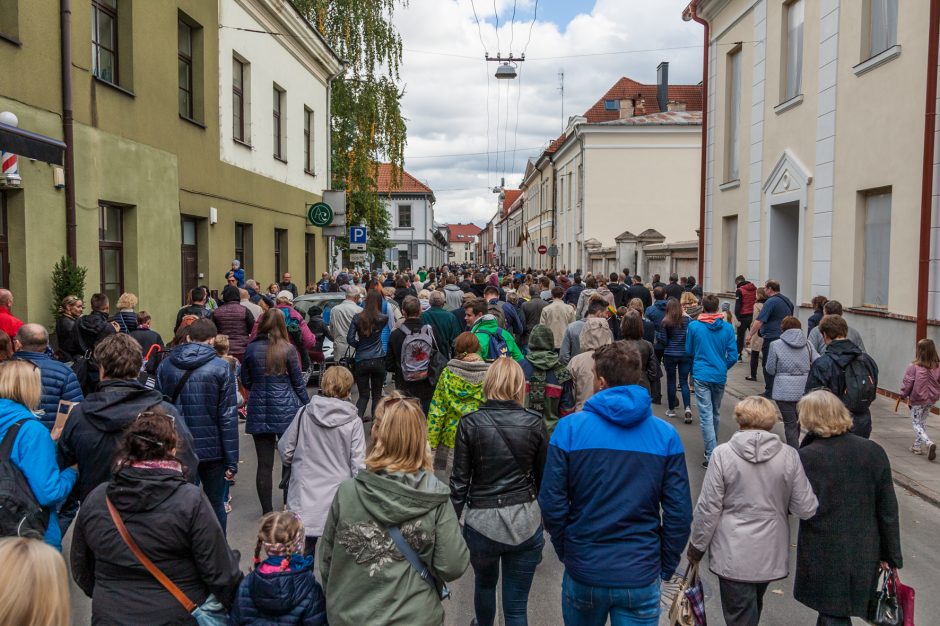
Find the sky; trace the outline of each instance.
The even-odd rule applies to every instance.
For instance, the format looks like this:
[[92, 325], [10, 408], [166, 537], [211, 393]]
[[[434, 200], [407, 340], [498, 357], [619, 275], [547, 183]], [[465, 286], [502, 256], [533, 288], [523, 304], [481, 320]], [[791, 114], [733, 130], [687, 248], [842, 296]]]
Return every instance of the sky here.
[[[406, 7], [397, 9], [394, 20], [404, 43], [401, 77], [404, 90], [402, 106], [408, 129], [405, 169], [436, 191], [435, 219], [440, 223], [473, 222], [482, 226], [496, 213], [498, 200], [492, 190], [504, 177], [506, 188], [518, 188], [528, 158], [534, 158], [562, 132], [568, 117], [582, 114], [624, 75], [643, 83], [656, 83], [656, 66], [662, 61], [670, 62], [670, 84], [696, 84], [702, 80], [702, 26], [680, 19], [689, 0], [411, 0]], [[484, 53], [508, 55], [525, 52], [526, 61], [518, 63], [517, 80], [497, 80], [494, 76], [498, 63], [484, 61]], [[564, 102], [560, 90], [560, 72], [564, 72]]]

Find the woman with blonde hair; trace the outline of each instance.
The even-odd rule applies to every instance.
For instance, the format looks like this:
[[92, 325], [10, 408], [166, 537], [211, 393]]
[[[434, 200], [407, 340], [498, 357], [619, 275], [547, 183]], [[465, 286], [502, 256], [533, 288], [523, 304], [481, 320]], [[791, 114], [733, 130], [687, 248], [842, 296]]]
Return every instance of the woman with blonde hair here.
[[137, 329], [138, 326], [137, 315], [135, 311], [138, 305], [138, 297], [132, 293], [126, 292], [121, 294], [116, 304], [117, 311], [111, 320], [118, 324], [120, 332], [129, 333]]
[[699, 300], [691, 291], [684, 291], [681, 296], [679, 302], [685, 315], [686, 315], [691, 319], [697, 319], [702, 310]]
[[283, 464], [291, 468], [287, 494], [287, 508], [299, 513], [306, 530], [304, 554], [312, 555], [318, 539], [322, 534], [330, 504], [340, 484], [358, 473], [365, 457], [365, 439], [363, 423], [349, 397], [353, 382], [352, 373], [346, 367], [333, 367], [326, 370], [321, 380], [321, 395], [314, 396], [308, 404], [300, 409], [279, 441], [278, 448]]
[[22, 537], [7, 537], [0, 540], [0, 563], [5, 564], [0, 570], [0, 624], [32, 626], [70, 626], [70, 601], [68, 576], [64, 560], [58, 552], [42, 542]]
[[0, 536], [21, 536], [41, 539], [57, 549], [61, 549], [61, 532], [56, 513], [57, 507], [71, 491], [77, 479], [77, 471], [71, 467], [60, 471], [57, 461], [55, 445], [48, 430], [33, 413], [39, 408], [42, 388], [40, 369], [27, 360], [8, 360], [0, 364], [0, 449], [6, 449], [9, 459], [22, 475], [27, 484], [20, 489], [22, 496], [37, 506], [16, 515], [8, 510], [0, 518]]
[[801, 464], [798, 452], [770, 431], [776, 423], [776, 408], [770, 400], [759, 396], [750, 396], [737, 404], [733, 413], [740, 429], [727, 443], [717, 446], [713, 452], [695, 510], [688, 555], [689, 561], [698, 562], [708, 551], [710, 570], [718, 576], [723, 615], [728, 626], [756, 626], [760, 620], [764, 595], [770, 581], [785, 578], [789, 573], [788, 563], [790, 540], [788, 513], [806, 520], [815, 514], [818, 503]]
[[526, 625], [528, 597], [536, 567], [541, 560], [544, 540], [540, 509], [537, 499], [547, 452], [548, 438], [542, 414], [523, 408], [526, 392], [526, 380], [521, 366], [510, 358], [499, 358], [491, 365], [484, 380], [483, 389], [486, 401], [479, 409], [463, 417], [457, 429], [453, 472], [450, 480], [451, 498], [458, 517], [466, 506], [464, 531], [475, 576], [474, 604], [476, 623], [480, 626], [492, 626], [496, 616], [496, 588], [502, 566], [503, 584], [502, 608], [505, 623]]
[[850, 626], [852, 616], [867, 618], [872, 593], [876, 588], [880, 572], [902, 567], [898, 508], [888, 456], [877, 443], [850, 433], [853, 421], [842, 400], [827, 390], [815, 390], [803, 397], [797, 405], [800, 423], [808, 433], [803, 440], [799, 452], [805, 472], [819, 501], [819, 509], [814, 517], [800, 522], [794, 588], [794, 598], [819, 613], [817, 626]]
[[438, 626], [445, 620], [441, 603], [443, 583], [461, 577], [469, 563], [469, 557], [447, 489], [432, 473], [432, 460], [427, 442], [425, 417], [417, 400], [412, 398], [385, 399], [372, 430], [372, 446], [365, 460], [365, 469], [341, 484], [332, 503], [323, 534], [318, 545], [321, 554], [320, 572], [327, 599], [327, 612], [331, 626], [361, 626], [365, 624], [399, 624]]

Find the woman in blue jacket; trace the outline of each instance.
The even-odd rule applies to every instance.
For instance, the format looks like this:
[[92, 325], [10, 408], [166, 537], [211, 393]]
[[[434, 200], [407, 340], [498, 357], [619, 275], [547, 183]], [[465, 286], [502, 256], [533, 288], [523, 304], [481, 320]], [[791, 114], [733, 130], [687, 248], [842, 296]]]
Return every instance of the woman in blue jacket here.
[[246, 433], [253, 437], [258, 458], [256, 485], [263, 513], [272, 513], [272, 479], [274, 458], [278, 439], [285, 431], [301, 407], [308, 403], [309, 398], [302, 375], [298, 354], [287, 332], [284, 316], [278, 309], [272, 308], [264, 313], [259, 324], [257, 335], [247, 348], [241, 371], [242, 384], [249, 392], [247, 408]]
[[[61, 533], [56, 513], [57, 506], [70, 492], [77, 479], [77, 472], [73, 467], [60, 471], [56, 460], [55, 445], [48, 430], [35, 416], [33, 412], [39, 405], [41, 394], [41, 377], [39, 368], [27, 361], [12, 360], [0, 363], [0, 442], [0, 450], [6, 447], [8, 433], [15, 438], [10, 444], [9, 458], [24, 476], [36, 501], [48, 514], [48, 523], [44, 531], [45, 542], [61, 550]], [[43, 525], [34, 519], [26, 522], [23, 527], [37, 528]], [[1, 515], [2, 523], [7, 523], [6, 515]], [[11, 432], [10, 428], [16, 428], [17, 432]]]
[[686, 353], [685, 347], [687, 331], [690, 318], [684, 314], [681, 304], [678, 300], [671, 298], [667, 301], [664, 317], [657, 331], [657, 343], [665, 346], [663, 363], [665, 367], [667, 378], [667, 388], [668, 408], [666, 416], [670, 418], [676, 418], [677, 399], [676, 395], [677, 375], [683, 401], [685, 422], [689, 424], [692, 420], [692, 415], [690, 399], [689, 377], [692, 367], [692, 357]]

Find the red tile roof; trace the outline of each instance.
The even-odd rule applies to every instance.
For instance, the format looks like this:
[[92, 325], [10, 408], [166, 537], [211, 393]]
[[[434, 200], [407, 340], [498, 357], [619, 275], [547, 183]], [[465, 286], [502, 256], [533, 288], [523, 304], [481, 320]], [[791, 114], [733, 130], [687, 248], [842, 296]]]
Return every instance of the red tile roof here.
[[508, 213], [509, 209], [516, 199], [521, 195], [522, 191], [520, 190], [507, 189], [504, 193], [503, 206], [502, 204], [503, 213]]
[[[655, 84], [649, 85], [639, 83], [631, 79], [623, 77], [596, 102], [584, 115], [590, 123], [595, 123], [615, 120], [619, 118], [619, 110], [605, 111], [605, 100], [615, 100], [636, 99], [638, 94], [644, 100], [645, 114], [660, 113], [656, 96], [657, 88]], [[668, 100], [686, 103], [686, 111], [702, 111], [702, 87], [698, 85], [670, 85], [668, 89]]]
[[471, 242], [473, 236], [479, 236], [483, 232], [481, 228], [473, 224], [461, 224], [448, 224], [449, 240], [451, 242]]
[[433, 190], [413, 176], [402, 169], [399, 173], [399, 183], [397, 187], [392, 188], [392, 165], [388, 163], [379, 163], [376, 177], [377, 189], [378, 192], [387, 194], [394, 193], [404, 193], [433, 194]]

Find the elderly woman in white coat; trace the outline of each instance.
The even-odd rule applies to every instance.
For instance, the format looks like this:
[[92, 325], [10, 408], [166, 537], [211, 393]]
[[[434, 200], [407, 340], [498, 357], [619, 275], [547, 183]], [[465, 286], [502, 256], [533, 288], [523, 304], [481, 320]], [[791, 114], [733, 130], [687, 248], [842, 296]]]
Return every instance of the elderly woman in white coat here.
[[770, 432], [776, 421], [776, 409], [771, 401], [758, 395], [741, 400], [734, 412], [740, 430], [726, 443], [715, 448], [695, 510], [691, 537], [687, 556], [691, 562], [698, 562], [708, 551], [710, 570], [719, 577], [723, 615], [728, 626], [756, 626], [759, 622], [765, 593], [769, 582], [787, 577], [790, 540], [788, 512], [807, 520], [817, 511], [818, 501], [804, 472], [797, 450], [783, 443], [777, 435]]
[[305, 554], [312, 556], [318, 539], [322, 534], [334, 495], [343, 481], [356, 475], [363, 464], [365, 455], [365, 438], [362, 421], [358, 416], [357, 407], [348, 400], [353, 383], [353, 376], [346, 367], [333, 367], [324, 372], [321, 384], [321, 395], [315, 396], [298, 413], [279, 441], [278, 447], [283, 463], [291, 468], [287, 494], [287, 508], [300, 514], [305, 528]]

